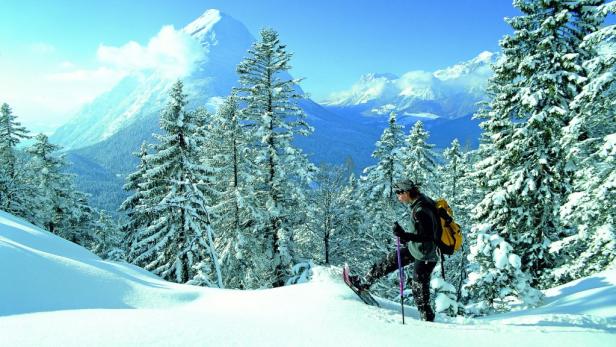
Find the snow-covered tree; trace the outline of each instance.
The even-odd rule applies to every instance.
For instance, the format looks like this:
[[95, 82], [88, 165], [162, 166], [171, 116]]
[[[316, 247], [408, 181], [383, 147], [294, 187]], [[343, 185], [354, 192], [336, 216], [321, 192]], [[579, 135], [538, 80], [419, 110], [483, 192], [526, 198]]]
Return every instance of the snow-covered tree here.
[[433, 294], [430, 296], [434, 298], [435, 307], [434, 308], [437, 313], [443, 313], [454, 317], [463, 312], [462, 305], [458, 302], [458, 298], [456, 294], [456, 288], [452, 284], [437, 276], [432, 278], [430, 282], [430, 287]]
[[[340, 194], [339, 200], [341, 204], [340, 210], [341, 214], [340, 219], [340, 224], [334, 236], [330, 256], [333, 264], [340, 265], [346, 262], [353, 265], [362, 266], [361, 262], [367, 258], [369, 248], [363, 235], [363, 231], [367, 230], [370, 221], [365, 216], [365, 207], [360, 196], [361, 192], [359, 181], [354, 174], [351, 174]], [[369, 264], [364, 264], [365, 267]]]
[[4, 102], [0, 107], [0, 209], [23, 217], [27, 217], [29, 207], [27, 206], [25, 193], [22, 191], [24, 183], [20, 178], [17, 167], [16, 145], [22, 140], [29, 138], [27, 129], [18, 122], [9, 105]]
[[216, 244], [219, 251], [221, 267], [226, 288], [252, 289], [262, 287], [260, 276], [265, 270], [263, 262], [255, 262], [254, 259], [261, 257], [264, 251], [260, 229], [255, 227], [260, 224], [257, 198], [253, 185], [254, 180], [253, 165], [251, 158], [252, 151], [248, 145], [249, 133], [241, 119], [240, 109], [236, 95], [232, 94], [221, 106], [212, 119], [211, 130], [205, 145], [209, 148], [203, 152], [207, 154], [203, 159], [214, 171], [216, 186], [219, 195], [212, 209], [214, 226], [218, 233]]
[[429, 196], [436, 196], [440, 195], [440, 184], [437, 178], [437, 172], [438, 168], [436, 160], [437, 156], [433, 150], [434, 144], [428, 144], [429, 132], [425, 130], [421, 121], [417, 121], [412, 128], [409, 134], [405, 139], [405, 145], [402, 151], [402, 162], [404, 166], [403, 172], [405, 173], [406, 177], [421, 185], [421, 190]]
[[371, 200], [383, 201], [390, 204], [395, 196], [393, 189], [393, 184], [398, 180], [407, 177], [409, 173], [405, 171], [402, 160], [401, 148], [403, 144], [404, 138], [403, 127], [397, 123], [396, 114], [392, 112], [389, 117], [388, 127], [383, 130], [380, 140], [375, 143], [376, 149], [372, 154], [372, 157], [378, 160], [377, 164], [366, 169], [364, 174], [370, 177], [371, 183], [369, 187], [368, 194]]
[[477, 224], [489, 224], [491, 232], [502, 236], [522, 258], [522, 270], [529, 273], [534, 284], [538, 284], [542, 274], [554, 264], [548, 250], [549, 244], [560, 237], [560, 224], [558, 213], [565, 193], [570, 189], [568, 176], [565, 170], [565, 155], [559, 143], [563, 128], [571, 121], [570, 103], [583, 87], [582, 70], [577, 49], [586, 33], [593, 27], [579, 21], [577, 2], [567, 1], [518, 1], [513, 2], [523, 14], [507, 20], [514, 30], [513, 35], [507, 35], [500, 43], [504, 55], [496, 64], [494, 77], [490, 80], [489, 89], [492, 99], [490, 106], [480, 113], [480, 117], [486, 119], [482, 125], [484, 132], [481, 151], [482, 159], [477, 166], [476, 176], [485, 196], [475, 210]]
[[471, 211], [477, 201], [474, 182], [470, 174], [471, 170], [472, 153], [462, 151], [458, 140], [454, 138], [450, 147], [445, 149], [443, 153], [444, 163], [439, 169], [440, 173], [439, 178], [442, 189], [442, 195], [448, 202], [453, 212], [453, 219], [462, 227], [463, 243], [462, 248], [453, 255], [445, 257], [445, 276], [447, 281], [453, 285], [455, 289], [455, 301], [461, 300], [461, 292], [462, 286], [467, 276], [466, 266], [469, 247], [468, 233], [471, 225]]
[[139, 159], [139, 163], [136, 171], [130, 174], [126, 178], [126, 182], [124, 186], [124, 190], [132, 193], [121, 205], [119, 210], [125, 212], [127, 217], [126, 221], [121, 227], [123, 238], [122, 244], [125, 251], [127, 260], [132, 262], [137, 255], [131, 253], [133, 243], [135, 242], [135, 236], [141, 231], [149, 226], [155, 217], [147, 212], [148, 203], [145, 198], [144, 191], [145, 176], [149, 166], [146, 161], [148, 153], [148, 145], [143, 141], [139, 152], [134, 153]]
[[94, 228], [95, 242], [93, 252], [105, 259], [116, 261], [120, 261], [125, 259], [125, 253], [122, 247], [122, 237], [119, 226], [116, 224], [108, 213], [103, 211], [98, 211], [98, 219], [93, 224]]
[[475, 226], [472, 232], [476, 235], [475, 242], [471, 247], [470, 256], [470, 261], [477, 265], [476, 270], [470, 273], [466, 288], [470, 297], [470, 303], [466, 309], [469, 314], [483, 314], [498, 311], [509, 311], [513, 305], [535, 305], [541, 300], [541, 292], [531, 287], [529, 275], [522, 271], [521, 258], [513, 252], [512, 246], [501, 237], [490, 231], [490, 224]]
[[453, 208], [460, 205], [462, 196], [460, 192], [461, 188], [461, 183], [467, 172], [464, 159], [464, 154], [461, 150], [458, 139], [454, 139], [449, 147], [444, 150], [443, 155], [445, 162], [441, 167], [440, 182], [442, 195], [450, 204]]
[[310, 209], [308, 213], [308, 222], [305, 226], [305, 232], [301, 234], [297, 241], [303, 255], [321, 264], [339, 264], [343, 260], [334, 256], [339, 253], [339, 234], [345, 232], [348, 214], [346, 197], [343, 193], [346, 188], [346, 183], [348, 172], [344, 167], [324, 164], [320, 166], [315, 182], [316, 187], [307, 194], [310, 205]]
[[304, 111], [296, 104], [302, 96], [298, 93], [297, 80], [291, 79], [288, 74], [291, 55], [280, 41], [277, 33], [270, 29], [263, 29], [260, 34], [260, 39], [248, 52], [248, 57], [238, 65], [240, 85], [238, 96], [247, 107], [241, 113], [252, 136], [249, 140], [254, 167], [252, 186], [258, 199], [255, 206], [260, 216], [255, 222], [255, 227], [265, 243], [264, 256], [252, 260], [266, 263], [272, 269], [261, 276], [263, 283], [273, 286], [284, 285], [294, 261], [293, 238], [296, 231], [305, 220], [304, 192], [316, 169], [301, 150], [293, 146], [292, 141], [296, 135], [309, 135], [313, 129], [306, 123]]
[[[573, 190], [560, 210], [561, 216], [571, 235], [553, 245], [552, 250], [557, 253], [558, 265], [547, 279], [556, 283], [561, 283], [582, 277], [604, 269], [614, 262], [616, 258], [616, 208], [607, 201], [616, 201], [616, 86], [615, 82], [616, 62], [616, 52], [613, 47], [616, 37], [616, 25], [609, 25], [586, 36], [580, 48], [585, 52], [583, 66], [586, 78], [586, 84], [570, 105], [574, 117], [565, 129], [561, 142], [567, 150], [568, 169], [574, 173]], [[612, 2], [600, 8], [585, 6], [581, 12], [593, 26], [604, 21], [606, 13], [616, 13], [616, 3]], [[591, 1], [592, 5], [601, 1]]]
[[367, 256], [371, 259], [366, 259], [369, 263], [388, 253], [391, 249], [391, 242], [393, 238], [391, 234], [391, 227], [394, 221], [398, 220], [403, 224], [402, 216], [404, 209], [402, 205], [398, 203], [393, 188], [393, 184], [401, 179], [408, 178], [410, 174], [403, 165], [401, 149], [404, 142], [403, 127], [397, 123], [396, 116], [392, 111], [389, 118], [389, 125], [384, 130], [379, 141], [375, 143], [376, 148], [372, 155], [378, 162], [374, 165], [366, 168], [360, 178], [361, 199], [363, 206], [363, 218], [365, 222], [359, 232], [364, 241], [366, 249], [372, 249], [364, 254], [364, 258]]
[[30, 203], [35, 212], [34, 216], [36, 223], [51, 232], [71, 241], [90, 248], [94, 239], [93, 233], [90, 227], [93, 219], [93, 210], [89, 206], [85, 195], [74, 188], [72, 175], [65, 173], [66, 162], [63, 157], [57, 154], [61, 147], [50, 143], [47, 136], [39, 133], [35, 138], [35, 143], [26, 150], [31, 156], [30, 161], [26, 167], [28, 174], [28, 180], [35, 186], [36, 194]]
[[29, 138], [27, 130], [16, 120], [16, 116], [12, 114], [12, 110], [8, 104], [4, 103], [0, 106], [0, 150], [1, 168], [6, 171], [9, 177], [14, 177], [15, 171], [16, 158], [14, 152], [16, 145], [23, 139]]
[[[170, 93], [170, 100], [160, 117], [160, 124], [163, 134], [155, 135], [158, 142], [154, 147], [154, 153], [148, 154], [145, 158], [148, 168], [140, 185], [143, 189], [143, 197], [148, 204], [144, 212], [156, 217], [148, 227], [138, 231], [130, 253], [135, 254], [134, 262], [168, 280], [184, 283], [196, 277], [209, 276], [201, 282], [209, 286], [223, 286], [213, 244], [211, 223], [208, 210], [211, 203], [206, 197], [211, 186], [211, 172], [200, 161], [200, 148], [196, 145], [203, 140], [197, 138], [196, 113], [186, 111], [186, 96], [183, 92], [183, 82], [177, 81], [173, 86]], [[210, 271], [204, 271], [204, 261], [206, 261]]]

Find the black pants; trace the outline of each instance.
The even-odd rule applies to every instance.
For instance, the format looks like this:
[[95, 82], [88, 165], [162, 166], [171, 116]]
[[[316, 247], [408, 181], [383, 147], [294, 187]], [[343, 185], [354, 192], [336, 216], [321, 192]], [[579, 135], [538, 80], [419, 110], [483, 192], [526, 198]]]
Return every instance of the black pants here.
[[[409, 284], [412, 291], [415, 302], [422, 319], [430, 321], [434, 321], [434, 313], [430, 304], [430, 284], [431, 274], [437, 263], [433, 261], [428, 261], [418, 260], [413, 257], [407, 247], [402, 247], [400, 250], [401, 266], [403, 267], [413, 263], [413, 274]], [[398, 269], [398, 263], [397, 252], [393, 251], [373, 266], [366, 276], [366, 281], [371, 284], [375, 281]]]

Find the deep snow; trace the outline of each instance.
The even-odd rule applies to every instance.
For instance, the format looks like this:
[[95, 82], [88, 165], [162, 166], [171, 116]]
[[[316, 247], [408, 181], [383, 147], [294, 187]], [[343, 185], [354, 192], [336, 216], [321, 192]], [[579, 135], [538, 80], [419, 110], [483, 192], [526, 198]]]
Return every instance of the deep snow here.
[[203, 288], [166, 282], [135, 266], [104, 261], [81, 247], [59, 238], [0, 210], [0, 346], [298, 346], [515, 346], [612, 346], [616, 344], [616, 269], [610, 270], [545, 291], [546, 297], [542, 307], [477, 319], [439, 316], [436, 323], [418, 322], [415, 308], [407, 307], [406, 325], [402, 325], [398, 304], [381, 299], [384, 308], [365, 306], [340, 280], [338, 267], [315, 267], [311, 282], [275, 289], [245, 291]]

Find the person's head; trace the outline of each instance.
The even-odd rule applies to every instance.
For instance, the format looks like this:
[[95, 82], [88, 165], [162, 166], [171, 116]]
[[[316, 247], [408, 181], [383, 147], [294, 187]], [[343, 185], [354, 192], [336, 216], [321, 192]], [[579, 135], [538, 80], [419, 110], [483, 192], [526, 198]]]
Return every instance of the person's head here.
[[419, 197], [420, 193], [418, 185], [413, 181], [408, 179], [404, 179], [395, 183], [393, 186], [394, 192], [396, 193], [397, 197], [400, 202], [406, 203], [414, 201]]

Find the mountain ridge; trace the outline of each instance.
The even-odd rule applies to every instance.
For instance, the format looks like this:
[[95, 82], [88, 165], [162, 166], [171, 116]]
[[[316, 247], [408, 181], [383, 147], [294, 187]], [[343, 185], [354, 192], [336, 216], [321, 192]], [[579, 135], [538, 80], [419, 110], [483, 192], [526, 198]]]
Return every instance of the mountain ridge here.
[[347, 107], [364, 105], [361, 114], [367, 116], [380, 116], [395, 112], [401, 115], [411, 115], [421, 113], [430, 113], [437, 117], [453, 119], [475, 112], [477, 103], [486, 100], [485, 89], [488, 79], [492, 74], [491, 65], [495, 63], [499, 55], [485, 50], [472, 59], [432, 72], [417, 70], [407, 72], [400, 76], [387, 73], [371, 73], [363, 75], [349, 90], [332, 93], [331, 97], [321, 103], [327, 107]]

